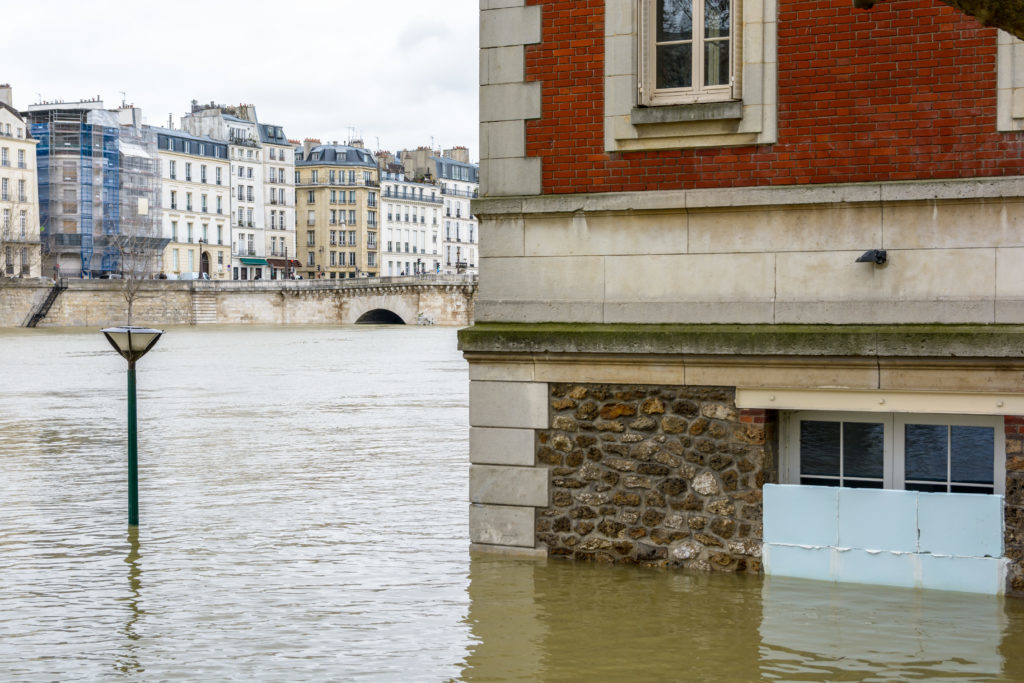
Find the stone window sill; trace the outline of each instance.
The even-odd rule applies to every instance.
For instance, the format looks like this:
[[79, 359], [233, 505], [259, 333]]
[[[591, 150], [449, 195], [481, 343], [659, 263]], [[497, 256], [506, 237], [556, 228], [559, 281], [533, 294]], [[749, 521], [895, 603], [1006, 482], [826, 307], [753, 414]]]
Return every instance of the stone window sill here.
[[697, 103], [665, 106], [641, 107], [634, 107], [630, 114], [630, 121], [634, 126], [707, 121], [739, 120], [743, 118], [743, 101], [722, 101], [718, 102]]

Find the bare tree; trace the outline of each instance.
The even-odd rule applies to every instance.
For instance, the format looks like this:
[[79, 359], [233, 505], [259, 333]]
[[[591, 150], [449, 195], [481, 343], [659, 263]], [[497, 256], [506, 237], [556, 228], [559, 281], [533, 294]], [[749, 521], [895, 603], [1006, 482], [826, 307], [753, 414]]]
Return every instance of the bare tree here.
[[109, 238], [112, 245], [117, 248], [118, 260], [118, 273], [121, 278], [121, 292], [126, 302], [127, 310], [127, 325], [132, 323], [135, 302], [143, 295], [143, 283], [147, 280], [152, 279], [155, 274], [159, 239], [137, 235], [113, 235]]
[[0, 216], [0, 285], [8, 283], [12, 280], [30, 276], [33, 271], [38, 269], [41, 257], [40, 242], [29, 238], [28, 233], [23, 234], [13, 226], [13, 222], [9, 218], [5, 221]]
[[[942, 2], [976, 19], [985, 26], [993, 26], [1001, 29], [1019, 38], [1024, 39], [1024, 0], [939, 0]], [[883, 0], [854, 0], [854, 7], [862, 9], [869, 9]]]

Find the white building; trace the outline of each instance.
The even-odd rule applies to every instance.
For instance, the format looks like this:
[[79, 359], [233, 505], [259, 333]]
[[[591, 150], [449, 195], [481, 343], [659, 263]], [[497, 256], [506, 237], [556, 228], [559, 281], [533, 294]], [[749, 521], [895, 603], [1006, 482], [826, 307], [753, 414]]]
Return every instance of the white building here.
[[0, 85], [0, 277], [40, 277], [41, 249], [38, 212], [36, 163], [36, 141], [29, 136], [28, 125], [13, 107], [10, 85]]
[[440, 215], [443, 200], [438, 185], [425, 182], [415, 182], [406, 178], [404, 173], [382, 172], [381, 177], [382, 217], [382, 275], [391, 276], [440, 272], [441, 262]]
[[182, 118], [182, 128], [194, 135], [205, 136], [228, 142], [230, 169], [232, 244], [232, 279], [251, 280], [270, 278], [266, 247], [269, 241], [265, 232], [265, 217], [263, 151], [255, 118], [255, 109], [251, 104], [232, 107], [214, 104], [200, 105], [193, 103], [192, 112]]
[[186, 273], [203, 273], [211, 279], [231, 279], [230, 168], [227, 144], [208, 137], [195, 136], [179, 130], [152, 128], [156, 133], [161, 176], [162, 236], [171, 240], [163, 253], [161, 273], [176, 277]]
[[295, 268], [300, 265], [296, 255], [296, 236], [294, 182], [295, 160], [293, 146], [287, 139], [282, 127], [276, 125], [257, 123], [263, 155], [264, 205], [265, 210], [264, 223], [267, 242], [264, 247], [271, 279], [293, 277]]
[[447, 150], [444, 157], [432, 157], [444, 200], [442, 247], [443, 262], [442, 271], [448, 273], [463, 273], [478, 274], [478, 250], [479, 238], [477, 218], [471, 213], [471, 200], [479, 195], [479, 166], [468, 162], [454, 159], [447, 155], [453, 150]]
[[470, 211], [471, 200], [479, 195], [479, 165], [470, 163], [468, 148], [456, 147], [439, 152], [428, 147], [420, 147], [414, 150], [403, 150], [396, 154], [395, 163], [401, 165], [406, 177], [436, 185], [442, 198], [438, 243], [439, 272], [450, 274], [457, 273], [478, 274], [478, 251], [479, 239], [477, 218]]

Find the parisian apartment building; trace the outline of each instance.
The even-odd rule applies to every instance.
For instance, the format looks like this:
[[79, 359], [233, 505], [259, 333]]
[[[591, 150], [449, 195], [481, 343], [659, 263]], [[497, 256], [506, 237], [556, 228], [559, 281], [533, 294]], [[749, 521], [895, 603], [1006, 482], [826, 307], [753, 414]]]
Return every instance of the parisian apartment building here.
[[27, 124], [12, 104], [12, 88], [4, 83], [0, 88], [0, 260], [0, 277], [19, 277], [30, 278], [39, 277], [41, 273], [41, 248], [39, 234], [35, 140], [30, 137]]
[[299, 227], [299, 274], [306, 279], [335, 279], [379, 276], [380, 272], [379, 214], [380, 204], [380, 186], [377, 162], [373, 154], [358, 141], [347, 144], [322, 144], [316, 139], [308, 139], [295, 149], [295, 209]]
[[42, 245], [42, 273], [85, 278], [104, 278], [130, 271], [149, 275], [159, 261], [169, 240], [161, 236], [160, 168], [155, 130], [143, 124], [142, 109], [126, 104], [116, 109], [107, 109], [99, 98], [75, 101], [60, 100], [29, 105], [21, 114], [35, 143], [39, 221], [38, 232]]
[[200, 105], [193, 102], [191, 112], [182, 118], [182, 128], [192, 134], [210, 137], [228, 142], [230, 167], [232, 246], [231, 279], [240, 280], [277, 279], [294, 276], [296, 264], [290, 262], [295, 252], [295, 208], [289, 180], [294, 172], [294, 157], [281, 126], [260, 124], [253, 105], [226, 106], [216, 104]]
[[443, 200], [438, 186], [433, 183], [406, 177], [404, 170], [381, 171], [382, 223], [382, 240], [381, 244], [382, 276], [396, 276], [440, 272], [442, 257], [442, 245], [440, 239], [440, 217]]
[[162, 235], [170, 241], [162, 254], [160, 272], [171, 279], [200, 277], [217, 280], [231, 279], [230, 168], [227, 144], [208, 137], [191, 135], [183, 131], [164, 128], [155, 128], [161, 173]]
[[282, 127], [277, 125], [257, 123], [260, 141], [263, 147], [264, 195], [264, 224], [267, 228], [265, 234], [267, 241], [265, 251], [272, 278], [284, 276], [291, 278], [300, 264], [296, 258], [294, 182], [294, 146], [287, 138]]
[[442, 199], [438, 241], [439, 245], [438, 272], [448, 274], [478, 274], [478, 252], [479, 238], [477, 218], [471, 213], [471, 201], [479, 195], [479, 165], [470, 162], [468, 148], [459, 146], [440, 151], [425, 147], [398, 152], [396, 156], [407, 176], [428, 180], [437, 186]]
[[[397, 275], [430, 272], [448, 274], [478, 274], [479, 223], [471, 210], [471, 201], [479, 195], [479, 165], [470, 162], [468, 148], [459, 146], [443, 150], [422, 146], [415, 149], [397, 151], [393, 156], [387, 152], [378, 152], [378, 161], [384, 174], [382, 194], [385, 205], [385, 230], [384, 275]], [[416, 242], [420, 236], [416, 232], [422, 232], [423, 244]], [[409, 213], [411, 221], [406, 221], [406, 208]], [[411, 250], [405, 252], [407, 241]], [[411, 251], [414, 245], [420, 253]], [[419, 204], [413, 204], [413, 195]]]

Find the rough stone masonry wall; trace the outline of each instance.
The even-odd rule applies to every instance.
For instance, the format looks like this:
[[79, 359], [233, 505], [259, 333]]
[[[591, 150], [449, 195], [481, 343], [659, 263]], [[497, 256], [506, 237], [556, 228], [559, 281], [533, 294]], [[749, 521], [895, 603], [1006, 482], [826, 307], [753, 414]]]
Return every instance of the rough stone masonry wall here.
[[1006, 483], [1004, 503], [1004, 553], [1011, 561], [1008, 574], [1007, 593], [1024, 598], [1024, 416], [1004, 416], [1006, 456]]
[[537, 512], [537, 539], [547, 547], [550, 556], [615, 563], [745, 572], [761, 572], [762, 514], [762, 484], [777, 480], [774, 413], [737, 410], [733, 387], [644, 386], [581, 384], [552, 384], [550, 398], [550, 429], [538, 432], [537, 462], [550, 470], [551, 506]]

